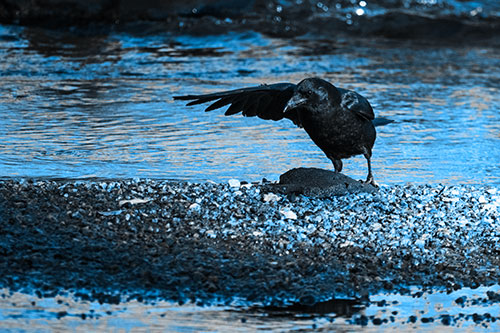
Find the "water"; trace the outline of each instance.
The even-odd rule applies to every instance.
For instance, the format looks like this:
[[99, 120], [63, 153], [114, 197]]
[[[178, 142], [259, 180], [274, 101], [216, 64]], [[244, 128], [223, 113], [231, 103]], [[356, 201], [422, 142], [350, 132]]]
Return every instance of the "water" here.
[[[148, 304], [132, 301], [123, 302], [119, 304], [99, 304], [98, 302], [76, 301], [72, 295], [61, 295], [54, 297], [39, 298], [25, 293], [2, 290], [0, 301], [0, 327], [13, 332], [40, 330], [73, 331], [77, 332], [102, 331], [146, 332], [153, 331], [184, 332], [239, 332], [258, 331], [275, 332], [294, 331], [330, 331], [357, 332], [361, 330], [366, 332], [407, 331], [416, 329], [420, 332], [473, 331], [486, 328], [490, 331], [498, 331], [500, 327], [500, 314], [498, 303], [490, 302], [485, 294], [489, 291], [499, 292], [499, 285], [490, 287], [482, 287], [472, 290], [467, 288], [448, 294], [443, 292], [425, 293], [418, 297], [407, 295], [383, 294], [372, 295], [368, 304], [361, 304], [351, 300], [337, 300], [305, 312], [297, 312], [292, 309], [275, 309], [241, 306], [213, 306], [201, 307], [190, 304], [179, 305], [174, 303], [160, 301]], [[457, 302], [460, 298], [466, 300], [463, 304]]]
[[[395, 123], [378, 129], [378, 138], [374, 149], [373, 166], [376, 179], [381, 184], [422, 183], [446, 183], [500, 184], [500, 59], [496, 48], [485, 46], [447, 46], [377, 40], [355, 40], [316, 39], [311, 36], [289, 39], [271, 38], [252, 32], [200, 37], [159, 34], [140, 36], [117, 32], [90, 34], [8, 26], [0, 26], [0, 114], [0, 177], [107, 178], [142, 177], [199, 181], [225, 181], [231, 178], [250, 181], [278, 178], [280, 174], [294, 167], [316, 167], [332, 169], [331, 163], [301, 129], [286, 120], [276, 122], [239, 116], [225, 117], [222, 110], [204, 113], [203, 106], [185, 107], [182, 102], [172, 100], [172, 95], [195, 94], [275, 82], [299, 82], [303, 77], [320, 76], [339, 86], [355, 90], [367, 97], [378, 115], [394, 119]], [[366, 174], [366, 163], [363, 156], [344, 161], [344, 173], [361, 180]]]

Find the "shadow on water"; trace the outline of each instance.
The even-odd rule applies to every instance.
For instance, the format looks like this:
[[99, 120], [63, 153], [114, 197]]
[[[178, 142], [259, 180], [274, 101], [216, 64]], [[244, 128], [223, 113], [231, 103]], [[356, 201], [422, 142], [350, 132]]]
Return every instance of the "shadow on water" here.
[[24, 52], [33, 52], [46, 57], [56, 57], [77, 59], [82, 57], [82, 61], [95, 61], [100, 63], [107, 60], [105, 56], [112, 55], [116, 58], [116, 49], [119, 48], [119, 43], [108, 40], [108, 34], [78, 34], [78, 30], [73, 33], [65, 31], [57, 31], [41, 29], [28, 28], [22, 30], [21, 37], [29, 43], [23, 49]]
[[[4, 177], [110, 178], [143, 177], [200, 181], [205, 180], [224, 181], [231, 178], [250, 181], [277, 179], [280, 174], [294, 167], [332, 168], [329, 162], [303, 131], [286, 121], [273, 122], [235, 116], [225, 118], [222, 111], [203, 113], [203, 107], [186, 107], [181, 103], [172, 101], [172, 95], [204, 93], [274, 82], [297, 82], [307, 76], [320, 76], [339, 86], [356, 90], [368, 98], [378, 115], [394, 119], [395, 123], [379, 128], [373, 159], [374, 175], [380, 184], [412, 183], [448, 183], [499, 184], [500, 135], [499, 62], [496, 47], [478, 46], [441, 46], [380, 40], [351, 40], [319, 38], [307, 35], [292, 39], [271, 38], [252, 32], [200, 37], [159, 34], [138, 36], [110, 31], [87, 33], [80, 31], [60, 32], [38, 28], [0, 26], [1, 83], [0, 88], [0, 126], [4, 129], [0, 134], [0, 168]], [[346, 175], [362, 179], [366, 172], [365, 160], [361, 157], [344, 161]]]
[[498, 331], [500, 323], [498, 300], [490, 297], [497, 294], [498, 286], [473, 289], [466, 288], [450, 293], [438, 292], [430, 293], [416, 292], [411, 295], [381, 294], [370, 296], [371, 301], [361, 305], [358, 301], [346, 299], [336, 299], [309, 306], [293, 305], [285, 308], [268, 307], [212, 306], [201, 307], [190, 304], [178, 305], [174, 303], [162, 301], [148, 303], [131, 300], [116, 304], [112, 304], [75, 300], [71, 295], [62, 295], [40, 298], [27, 294], [2, 290], [0, 301], [0, 320], [4, 329], [29, 330], [50, 326], [54, 330], [132, 330], [203, 331], [228, 331], [235, 332], [252, 330], [281, 331], [297, 330], [306, 331], [358, 331], [379, 332], [399, 330], [442, 331], [447, 329], [460, 330], [470, 330], [487, 329], [491, 331]]
[[345, 317], [349, 318], [363, 310], [365, 307], [361, 301], [354, 299], [339, 299], [333, 298], [329, 300], [312, 304], [294, 303], [288, 306], [275, 306], [253, 307], [249, 308], [246, 312], [253, 313], [263, 313], [270, 317], [285, 317], [308, 318], [313, 318], [319, 316], [330, 315], [336, 317]]

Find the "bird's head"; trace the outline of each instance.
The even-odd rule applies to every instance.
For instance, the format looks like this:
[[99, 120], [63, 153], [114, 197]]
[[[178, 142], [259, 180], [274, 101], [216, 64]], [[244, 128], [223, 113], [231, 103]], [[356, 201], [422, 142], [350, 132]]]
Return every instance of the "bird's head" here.
[[308, 78], [303, 80], [298, 84], [292, 97], [287, 104], [284, 111], [285, 113], [292, 110], [301, 108], [312, 111], [320, 110], [324, 107], [332, 106], [340, 103], [340, 94], [334, 86], [325, 80], [317, 78]]

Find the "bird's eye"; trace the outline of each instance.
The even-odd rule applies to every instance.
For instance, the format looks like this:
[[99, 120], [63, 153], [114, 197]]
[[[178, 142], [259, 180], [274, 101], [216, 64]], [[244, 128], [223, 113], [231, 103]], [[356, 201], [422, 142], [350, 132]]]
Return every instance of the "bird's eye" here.
[[312, 96], [313, 93], [312, 90], [307, 90], [303, 92], [303, 93], [305, 97], [309, 97]]

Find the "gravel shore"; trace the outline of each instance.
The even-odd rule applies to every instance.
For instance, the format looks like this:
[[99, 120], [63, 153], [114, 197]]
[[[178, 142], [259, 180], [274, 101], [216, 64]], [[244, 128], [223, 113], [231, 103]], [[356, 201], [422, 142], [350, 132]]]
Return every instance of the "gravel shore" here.
[[[500, 189], [488, 186], [442, 186], [381, 186], [378, 191], [325, 198], [272, 192], [269, 185], [245, 184], [232, 179], [228, 184], [175, 182], [156, 180], [113, 180], [91, 181], [51, 180], [9, 180], [0, 180], [0, 286], [12, 290], [31, 290], [42, 296], [52, 296], [65, 290], [76, 291], [78, 297], [116, 304], [123, 298], [160, 299], [182, 302], [191, 300], [201, 304], [223, 304], [238, 300], [248, 304], [281, 305], [293, 302], [309, 305], [336, 297], [364, 298], [382, 290], [406, 294], [411, 286], [417, 286], [423, 290], [445, 289], [451, 291], [466, 287], [500, 284]], [[500, 294], [490, 293], [490, 302], [500, 302]]]

